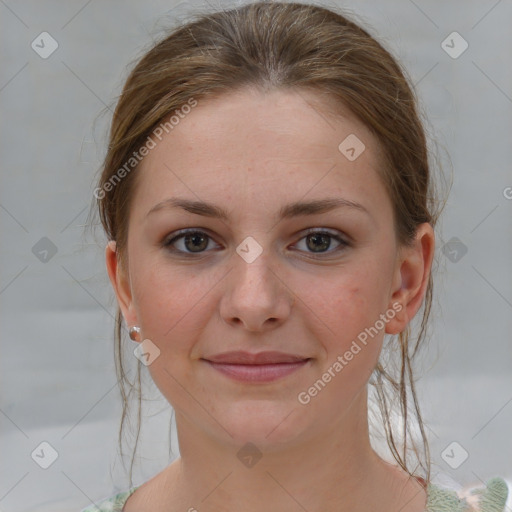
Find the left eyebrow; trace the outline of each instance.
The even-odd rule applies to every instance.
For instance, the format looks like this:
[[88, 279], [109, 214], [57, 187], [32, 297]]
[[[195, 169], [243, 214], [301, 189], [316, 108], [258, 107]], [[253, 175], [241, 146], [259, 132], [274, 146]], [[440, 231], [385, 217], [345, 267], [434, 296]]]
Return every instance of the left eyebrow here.
[[[300, 201], [291, 203], [282, 207], [278, 213], [278, 218], [281, 219], [291, 218], [304, 215], [313, 215], [327, 212], [337, 208], [343, 207], [355, 209], [370, 215], [369, 211], [365, 208], [362, 204], [342, 198], [337, 197], [335, 198], [327, 198], [303, 202]], [[198, 215], [226, 220], [229, 220], [229, 213], [221, 207], [212, 203], [201, 201], [197, 201], [180, 198], [172, 197], [158, 203], [147, 212], [146, 217], [153, 213], [163, 209], [174, 208], [181, 208], [188, 212]]]

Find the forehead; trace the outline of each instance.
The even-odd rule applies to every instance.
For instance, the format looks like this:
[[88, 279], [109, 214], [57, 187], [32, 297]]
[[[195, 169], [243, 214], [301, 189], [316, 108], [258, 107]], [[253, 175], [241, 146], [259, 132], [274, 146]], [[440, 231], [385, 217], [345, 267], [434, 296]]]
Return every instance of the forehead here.
[[[373, 136], [364, 124], [358, 120], [348, 108], [326, 95], [321, 96], [310, 91], [300, 90], [274, 90], [266, 92], [253, 88], [245, 88], [222, 95], [199, 100], [197, 106], [179, 120], [174, 116], [175, 121], [179, 121], [168, 135], [159, 145], [161, 151], [168, 145], [189, 144], [189, 149], [193, 149], [198, 156], [201, 152], [199, 145], [208, 147], [217, 154], [226, 149], [231, 150], [222, 154], [227, 160], [233, 153], [237, 155], [242, 154], [253, 157], [264, 151], [264, 155], [281, 156], [299, 159], [308, 159], [313, 156], [317, 158], [338, 158], [341, 154], [337, 146], [350, 134], [357, 136], [369, 150], [365, 160], [371, 159], [378, 148]], [[221, 138], [222, 146], [218, 145]]]
[[319, 96], [309, 91], [281, 90], [268, 92], [247, 88], [235, 92], [201, 100], [169, 130], [143, 160], [138, 170], [137, 199], [134, 206], [141, 215], [157, 202], [176, 195], [212, 201], [232, 200], [243, 195], [242, 205], [257, 200], [260, 206], [299, 199], [307, 194], [309, 199], [324, 197], [326, 192], [362, 202], [381, 207], [386, 200], [384, 189], [377, 172], [381, 160], [379, 145], [367, 127], [348, 110], [330, 98]]

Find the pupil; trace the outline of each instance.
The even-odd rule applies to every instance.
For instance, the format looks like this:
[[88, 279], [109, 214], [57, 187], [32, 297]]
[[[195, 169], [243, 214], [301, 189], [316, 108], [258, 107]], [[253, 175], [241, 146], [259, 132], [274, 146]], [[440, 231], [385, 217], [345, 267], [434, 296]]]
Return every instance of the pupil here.
[[[205, 237], [197, 233], [189, 235], [188, 234], [185, 238], [185, 244], [188, 250], [192, 252], [199, 252], [207, 247], [207, 242]], [[201, 242], [201, 238], [203, 242], [201, 246], [195, 245], [198, 241]], [[193, 245], [189, 246], [188, 243], [190, 240], [194, 240]]]
[[[308, 245], [311, 249], [315, 250], [317, 249], [324, 250], [328, 248], [329, 248], [330, 243], [329, 239], [329, 235], [323, 234], [311, 234], [313, 235], [308, 235], [308, 241], [312, 241], [311, 240], [315, 241], [315, 243], [323, 240], [324, 243], [320, 245], [309, 246], [309, 243]], [[315, 252], [319, 252], [321, 251], [317, 251]]]

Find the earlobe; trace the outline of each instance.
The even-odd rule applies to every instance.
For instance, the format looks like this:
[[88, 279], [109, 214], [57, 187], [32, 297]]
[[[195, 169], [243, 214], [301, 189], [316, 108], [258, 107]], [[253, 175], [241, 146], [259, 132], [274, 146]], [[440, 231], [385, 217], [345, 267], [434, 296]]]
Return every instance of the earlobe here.
[[130, 283], [126, 276], [124, 271], [119, 263], [116, 241], [112, 240], [107, 243], [105, 251], [106, 265], [109, 278], [115, 293], [120, 308], [126, 323], [132, 325], [137, 323], [135, 313], [133, 309], [133, 303]]
[[407, 300], [404, 294], [403, 299], [396, 299], [396, 298], [392, 301], [391, 306], [388, 310], [390, 312], [388, 316], [391, 316], [391, 319], [387, 322], [385, 330], [386, 334], [397, 334], [403, 331], [406, 327], [410, 320], [408, 313], [408, 309], [405, 301]]

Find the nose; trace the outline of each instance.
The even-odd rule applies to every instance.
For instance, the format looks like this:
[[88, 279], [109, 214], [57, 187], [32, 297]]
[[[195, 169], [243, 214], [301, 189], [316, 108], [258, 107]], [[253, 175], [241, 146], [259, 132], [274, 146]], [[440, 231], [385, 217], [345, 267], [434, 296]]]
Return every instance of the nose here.
[[272, 264], [269, 255], [264, 252], [256, 260], [249, 263], [235, 253], [233, 260], [233, 269], [229, 272], [225, 284], [226, 288], [220, 303], [220, 313], [225, 322], [233, 326], [241, 326], [250, 332], [265, 331], [276, 328], [284, 323], [289, 316], [295, 300], [295, 294], [290, 288], [283, 271], [276, 262]]

